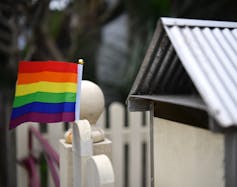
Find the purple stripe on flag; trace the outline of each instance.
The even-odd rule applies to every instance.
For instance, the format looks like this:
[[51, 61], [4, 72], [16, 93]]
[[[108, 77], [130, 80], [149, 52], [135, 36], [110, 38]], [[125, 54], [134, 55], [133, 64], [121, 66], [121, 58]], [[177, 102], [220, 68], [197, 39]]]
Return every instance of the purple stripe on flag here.
[[47, 123], [64, 122], [71, 122], [75, 120], [75, 112], [71, 112], [55, 113], [51, 114], [47, 113], [41, 113], [31, 112], [33, 113], [28, 113], [17, 118], [13, 120], [11, 120], [10, 125], [10, 129], [14, 128], [22, 123], [27, 122], [32, 122]]

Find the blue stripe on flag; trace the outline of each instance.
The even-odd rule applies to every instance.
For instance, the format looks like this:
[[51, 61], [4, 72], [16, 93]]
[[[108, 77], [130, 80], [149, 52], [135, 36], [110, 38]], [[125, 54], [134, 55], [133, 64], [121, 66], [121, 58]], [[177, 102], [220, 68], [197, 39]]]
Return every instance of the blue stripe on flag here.
[[31, 112], [46, 113], [53, 113], [70, 112], [75, 112], [75, 102], [54, 103], [48, 103], [34, 102], [17, 108], [13, 108], [11, 119], [14, 119], [23, 115]]

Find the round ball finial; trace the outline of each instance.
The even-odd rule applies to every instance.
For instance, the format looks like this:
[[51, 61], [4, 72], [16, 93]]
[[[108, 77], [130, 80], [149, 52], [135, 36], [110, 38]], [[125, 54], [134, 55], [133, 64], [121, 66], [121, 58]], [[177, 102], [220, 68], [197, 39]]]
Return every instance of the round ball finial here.
[[81, 88], [80, 113], [80, 118], [81, 120], [86, 119], [91, 123], [89, 124], [96, 124], [97, 121], [104, 109], [105, 102], [103, 93], [99, 86], [92, 82], [87, 80], [83, 80], [81, 84]]
[[85, 63], [83, 59], [79, 59], [78, 61], [78, 65], [79, 64], [83, 65]]

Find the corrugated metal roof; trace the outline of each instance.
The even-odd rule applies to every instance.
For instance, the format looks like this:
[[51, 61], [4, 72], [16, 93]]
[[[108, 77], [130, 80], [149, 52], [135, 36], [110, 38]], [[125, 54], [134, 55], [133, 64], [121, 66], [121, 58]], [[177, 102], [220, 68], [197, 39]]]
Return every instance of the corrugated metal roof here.
[[233, 22], [226, 22], [198, 20], [167, 18], [161, 18], [155, 33], [150, 47], [139, 72], [130, 94], [137, 95], [151, 95], [184, 94], [200, 96], [206, 105], [208, 113], [223, 127], [228, 127], [233, 125], [237, 126], [237, 23]]

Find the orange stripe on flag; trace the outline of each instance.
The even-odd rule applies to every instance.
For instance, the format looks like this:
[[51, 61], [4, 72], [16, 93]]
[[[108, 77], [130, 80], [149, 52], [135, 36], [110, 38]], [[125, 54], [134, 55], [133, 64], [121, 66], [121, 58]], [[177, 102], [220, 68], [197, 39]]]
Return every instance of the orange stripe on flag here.
[[54, 72], [50, 72], [44, 71], [46, 72], [32, 73], [19, 73], [18, 76], [18, 84], [25, 84], [38, 82], [42, 81], [53, 82], [67, 82], [76, 83], [77, 81], [77, 74], [75, 73], [66, 73]]

